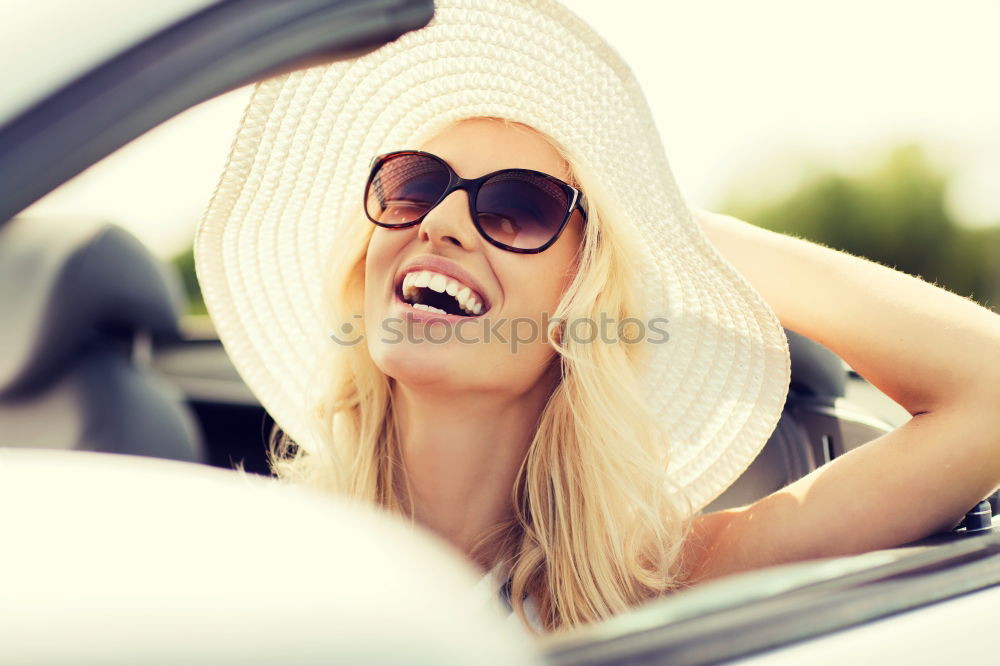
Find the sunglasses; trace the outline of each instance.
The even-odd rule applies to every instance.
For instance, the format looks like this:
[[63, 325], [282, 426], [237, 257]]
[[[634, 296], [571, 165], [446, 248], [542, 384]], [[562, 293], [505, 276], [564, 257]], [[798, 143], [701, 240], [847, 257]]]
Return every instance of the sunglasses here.
[[461, 189], [467, 192], [471, 219], [481, 236], [497, 247], [516, 253], [539, 253], [551, 246], [559, 237], [574, 211], [578, 208], [586, 221], [588, 208], [585, 196], [579, 190], [548, 174], [526, 169], [502, 169], [474, 179], [460, 178], [446, 161], [435, 155], [419, 151], [399, 151], [378, 156], [373, 160], [365, 192], [365, 209], [367, 217], [377, 225], [389, 228], [402, 228], [419, 224], [429, 212], [454, 191]]

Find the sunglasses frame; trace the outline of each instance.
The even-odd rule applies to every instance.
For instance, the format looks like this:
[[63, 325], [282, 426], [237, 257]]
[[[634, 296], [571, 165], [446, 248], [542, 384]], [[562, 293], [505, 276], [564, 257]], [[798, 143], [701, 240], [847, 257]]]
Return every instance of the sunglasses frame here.
[[[575, 210], [579, 209], [585, 222], [588, 217], [588, 204], [585, 196], [581, 191], [559, 179], [546, 173], [532, 170], [515, 168], [498, 170], [473, 179], [462, 179], [443, 158], [428, 152], [413, 150], [402, 150], [383, 154], [373, 158], [364, 192], [363, 208], [368, 219], [378, 226], [395, 229], [411, 227], [418, 224], [446, 198], [456, 190], [464, 190], [467, 195], [470, 217], [479, 234], [486, 240], [495, 246], [508, 251], [524, 254], [536, 254], [548, 249], [557, 241]], [[475, 204], [481, 186], [492, 177], [506, 173], [520, 173], [544, 178], [559, 186], [566, 193], [569, 204], [556, 232], [546, 243], [536, 248], [519, 248], [507, 245], [489, 236], [480, 225]], [[430, 158], [441, 164], [449, 175], [449, 183], [441, 195], [424, 214], [412, 221], [395, 224], [384, 223], [374, 219], [369, 213], [367, 204], [369, 192], [375, 175], [384, 163], [390, 159], [405, 155], [418, 155]]]

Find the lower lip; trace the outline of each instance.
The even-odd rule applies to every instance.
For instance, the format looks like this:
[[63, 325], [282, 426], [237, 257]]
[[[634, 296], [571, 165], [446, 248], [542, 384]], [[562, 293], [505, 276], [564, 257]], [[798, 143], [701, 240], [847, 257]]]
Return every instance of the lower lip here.
[[479, 315], [471, 316], [466, 316], [437, 313], [415, 308], [399, 298], [398, 294], [394, 294], [393, 298], [396, 312], [402, 317], [412, 322], [431, 323], [455, 323], [477, 319], [483, 316], [485, 312]]

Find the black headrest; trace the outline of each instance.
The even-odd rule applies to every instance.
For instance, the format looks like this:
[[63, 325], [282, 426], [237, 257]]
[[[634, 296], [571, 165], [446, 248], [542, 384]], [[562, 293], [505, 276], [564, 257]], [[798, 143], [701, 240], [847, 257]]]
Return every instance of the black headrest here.
[[0, 229], [0, 317], [4, 322], [0, 335], [0, 397], [26, 391], [51, 379], [96, 340], [120, 337], [129, 341], [138, 329], [147, 330], [156, 339], [177, 338], [181, 298], [177, 276], [147, 250], [140, 241], [120, 227], [101, 221], [16, 218]]
[[845, 394], [847, 379], [847, 368], [839, 356], [824, 346], [793, 331], [784, 329], [788, 340], [791, 359], [791, 388], [807, 395], [834, 397], [841, 397]]

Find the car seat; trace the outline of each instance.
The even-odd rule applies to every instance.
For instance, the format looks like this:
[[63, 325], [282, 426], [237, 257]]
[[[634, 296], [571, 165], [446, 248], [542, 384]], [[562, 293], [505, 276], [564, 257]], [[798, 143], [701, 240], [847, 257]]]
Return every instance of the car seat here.
[[180, 290], [176, 275], [171, 275], [134, 236], [114, 225], [91, 220], [37, 219], [19, 218], [0, 228], [0, 311], [4, 320], [0, 333], [0, 446], [93, 450], [200, 462], [205, 459], [201, 436], [181, 394], [145, 367], [149, 347], [154, 340], [177, 339]]

